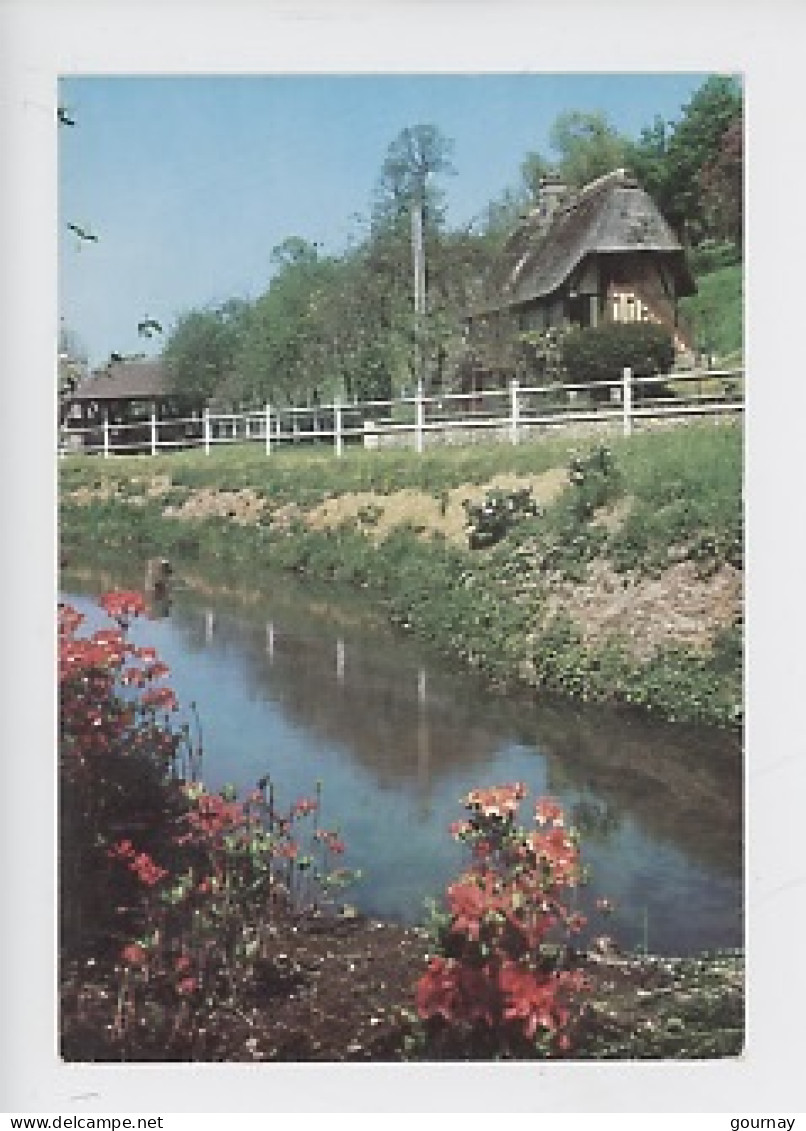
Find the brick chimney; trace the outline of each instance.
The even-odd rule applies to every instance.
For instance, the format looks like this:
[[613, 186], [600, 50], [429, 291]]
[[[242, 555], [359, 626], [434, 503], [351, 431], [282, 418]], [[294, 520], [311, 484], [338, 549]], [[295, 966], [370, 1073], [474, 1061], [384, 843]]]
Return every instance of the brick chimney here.
[[559, 207], [563, 204], [568, 194], [568, 189], [560, 176], [555, 171], [542, 175], [539, 182], [538, 207], [542, 227], [548, 227], [551, 223], [554, 216]]

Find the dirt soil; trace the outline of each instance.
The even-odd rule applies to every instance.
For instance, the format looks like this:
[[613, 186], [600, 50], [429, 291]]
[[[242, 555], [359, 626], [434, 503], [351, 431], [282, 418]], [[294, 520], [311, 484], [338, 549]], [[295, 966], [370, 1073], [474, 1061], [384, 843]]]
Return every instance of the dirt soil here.
[[166, 506], [163, 512], [164, 516], [182, 519], [190, 519], [214, 517], [228, 518], [241, 525], [251, 525], [261, 518], [266, 508], [265, 499], [249, 488], [233, 491], [228, 491], [209, 488], [202, 488], [191, 491], [182, 503]]
[[460, 545], [466, 545], [467, 520], [463, 502], [481, 502], [491, 490], [513, 491], [520, 488], [529, 488], [538, 504], [547, 505], [563, 490], [567, 482], [567, 472], [558, 468], [530, 477], [500, 474], [484, 485], [466, 484], [446, 492], [443, 502], [430, 494], [415, 489], [405, 489], [386, 495], [370, 492], [347, 494], [328, 500], [307, 514], [306, 521], [313, 529], [332, 529], [346, 521], [363, 521], [366, 533], [377, 543], [383, 540], [395, 528], [408, 524], [427, 538], [437, 533]]
[[709, 577], [699, 576], [694, 562], [686, 561], [673, 564], [658, 577], [617, 574], [605, 560], [590, 563], [586, 580], [580, 583], [554, 579], [545, 610], [549, 617], [563, 611], [580, 627], [585, 645], [594, 646], [618, 635], [636, 659], [649, 660], [660, 646], [670, 644], [682, 645], [696, 651], [707, 651], [718, 631], [733, 624], [742, 610], [743, 590], [742, 572], [725, 563]]
[[[409, 1058], [407, 1048], [415, 1029], [403, 1012], [414, 1010], [414, 987], [427, 962], [430, 942], [423, 931], [357, 918], [278, 926], [265, 956], [240, 981], [232, 1002], [207, 1010], [198, 1002], [192, 1017], [175, 1006], [165, 1010], [161, 1025], [145, 1007], [136, 1008], [123, 1029], [115, 1024], [121, 976], [112, 966], [97, 962], [69, 963], [63, 972], [62, 1015], [62, 1056], [67, 1061], [187, 1061], [226, 1062], [295, 1061], [395, 1061]], [[631, 957], [609, 952], [588, 954], [581, 962], [592, 987], [575, 1038], [573, 1057], [705, 1057], [715, 1047], [724, 1055], [741, 1051], [743, 1024], [743, 960], [732, 956], [717, 962]], [[465, 1039], [460, 1046], [439, 1032], [419, 1054], [422, 1059], [489, 1059], [488, 1050]]]

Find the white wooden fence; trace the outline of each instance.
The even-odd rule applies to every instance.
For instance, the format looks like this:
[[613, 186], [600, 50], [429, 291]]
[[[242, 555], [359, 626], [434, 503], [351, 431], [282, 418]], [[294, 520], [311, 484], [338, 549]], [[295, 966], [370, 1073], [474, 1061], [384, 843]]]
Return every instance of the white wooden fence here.
[[266, 407], [235, 413], [214, 413], [207, 410], [199, 416], [177, 419], [160, 419], [154, 412], [148, 420], [123, 424], [113, 423], [104, 415], [100, 423], [88, 427], [60, 426], [59, 454], [76, 451], [112, 454], [157, 453], [181, 448], [202, 447], [208, 455], [218, 445], [247, 442], [263, 445], [267, 456], [282, 445], [326, 442], [341, 457], [346, 443], [359, 443], [368, 448], [404, 443], [421, 453], [428, 443], [470, 442], [476, 438], [499, 439], [516, 444], [523, 438], [570, 426], [615, 429], [626, 435], [653, 422], [735, 414], [744, 411], [744, 369], [695, 370], [636, 380], [626, 368], [620, 380], [596, 385], [557, 384], [537, 387], [523, 386], [513, 379], [507, 388], [466, 393], [424, 393], [421, 384], [412, 395], [393, 399], [301, 407]]

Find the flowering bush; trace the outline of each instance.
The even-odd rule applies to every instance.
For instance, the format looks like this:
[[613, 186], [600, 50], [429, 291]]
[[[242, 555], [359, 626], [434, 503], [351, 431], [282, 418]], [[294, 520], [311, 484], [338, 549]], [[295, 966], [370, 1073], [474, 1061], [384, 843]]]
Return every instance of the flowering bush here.
[[574, 999], [586, 986], [581, 972], [571, 967], [568, 939], [584, 925], [583, 917], [570, 911], [563, 900], [568, 890], [581, 883], [582, 871], [576, 835], [565, 827], [562, 809], [548, 798], [536, 802], [533, 828], [527, 830], [516, 823], [519, 806], [527, 793], [522, 783], [473, 791], [464, 799], [469, 818], [452, 826], [452, 834], [471, 848], [471, 867], [446, 889], [445, 913], [437, 922], [438, 951], [416, 986], [416, 1010], [432, 1043], [503, 1055], [527, 1055], [536, 1051], [565, 1051], [570, 1047]]
[[338, 831], [320, 828], [321, 784], [313, 797], [296, 800], [285, 812], [277, 806], [272, 782], [267, 775], [247, 798], [239, 802], [231, 789], [212, 794], [195, 778], [199, 760], [191, 745], [188, 727], [176, 724], [177, 703], [173, 690], [162, 682], [170, 671], [151, 648], [137, 648], [126, 637], [131, 620], [146, 611], [142, 596], [118, 591], [100, 599], [115, 626], [81, 636], [82, 615], [68, 605], [59, 605], [60, 764], [62, 956], [106, 953], [119, 972], [118, 994], [112, 1032], [122, 1043], [142, 1024], [166, 1028], [165, 1039], [193, 1032], [194, 1009], [208, 1010], [223, 999], [233, 1007], [238, 989], [261, 956], [273, 916], [326, 908], [332, 890], [355, 877], [345, 869], [331, 869], [331, 859], [345, 852]]

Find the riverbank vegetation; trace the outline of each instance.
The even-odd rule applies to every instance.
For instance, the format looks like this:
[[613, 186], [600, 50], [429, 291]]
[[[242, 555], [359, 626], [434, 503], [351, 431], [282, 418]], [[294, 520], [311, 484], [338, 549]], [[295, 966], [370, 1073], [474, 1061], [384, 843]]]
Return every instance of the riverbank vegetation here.
[[[207, 563], [237, 571], [283, 571], [358, 587], [384, 608], [390, 619], [498, 684], [526, 686], [588, 701], [611, 701], [674, 719], [736, 727], [742, 720], [742, 427], [737, 422], [694, 424], [596, 442], [555, 436], [524, 444], [429, 449], [420, 457], [408, 450], [363, 451], [349, 447], [339, 460], [328, 447], [281, 450], [267, 457], [260, 446], [110, 460], [67, 457], [59, 476], [62, 556], [97, 555], [99, 546], [145, 560], [157, 553], [171, 558], [181, 582], [182, 563]], [[479, 538], [477, 526], [499, 508], [495, 537]]]
[[607, 938], [587, 952], [572, 945], [584, 922], [567, 907], [567, 894], [581, 881], [581, 845], [553, 801], [537, 800], [534, 829], [520, 827], [515, 817], [524, 792], [519, 784], [470, 792], [466, 819], [452, 829], [471, 848], [471, 865], [447, 890], [428, 929], [409, 930], [365, 920], [342, 905], [338, 893], [350, 877], [342, 864], [349, 852], [336, 830], [323, 825], [323, 784], [316, 782], [309, 796], [290, 800], [277, 797], [269, 772], [246, 799], [204, 789], [201, 741], [180, 721], [167, 667], [151, 648], [131, 645], [127, 627], [147, 606], [137, 592], [112, 592], [101, 598], [111, 624], [88, 635], [73, 608], [59, 607], [60, 749], [60, 913], [61, 1053], [66, 1061], [191, 1061], [517, 1059], [532, 1057], [694, 1057], [734, 1055], [742, 1049], [742, 961], [738, 954], [683, 960], [623, 956]]

